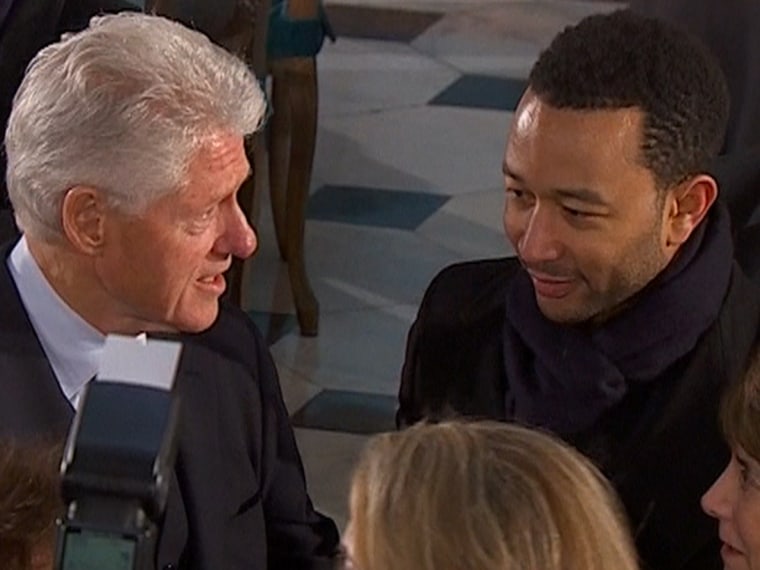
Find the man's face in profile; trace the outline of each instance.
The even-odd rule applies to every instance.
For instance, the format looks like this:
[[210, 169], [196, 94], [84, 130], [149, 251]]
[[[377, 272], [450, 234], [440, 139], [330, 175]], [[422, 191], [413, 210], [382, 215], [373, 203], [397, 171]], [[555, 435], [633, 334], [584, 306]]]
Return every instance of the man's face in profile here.
[[537, 303], [543, 314], [551, 320], [566, 323], [603, 320], [656, 276], [669, 262], [664, 249], [665, 238], [662, 230], [665, 214], [653, 175], [642, 163], [639, 149], [642, 133], [643, 113], [635, 108], [608, 110], [577, 110], [552, 108], [528, 89], [517, 109], [507, 143], [504, 164], [506, 195], [504, 222], [506, 233], [533, 282]]
[[225, 135], [217, 137], [203, 147], [190, 162], [185, 186], [158, 199], [139, 215], [129, 215], [116, 211], [106, 221], [106, 236], [104, 250], [96, 262], [95, 269], [103, 287], [114, 302], [107, 310], [116, 312], [117, 319], [134, 324], [135, 332], [142, 330], [177, 330], [196, 333], [210, 327], [218, 315], [218, 301], [226, 286], [223, 274], [230, 266], [232, 256], [246, 258], [254, 251], [256, 244], [255, 236], [237, 203], [237, 191], [249, 173], [249, 164], [245, 155], [242, 137]]

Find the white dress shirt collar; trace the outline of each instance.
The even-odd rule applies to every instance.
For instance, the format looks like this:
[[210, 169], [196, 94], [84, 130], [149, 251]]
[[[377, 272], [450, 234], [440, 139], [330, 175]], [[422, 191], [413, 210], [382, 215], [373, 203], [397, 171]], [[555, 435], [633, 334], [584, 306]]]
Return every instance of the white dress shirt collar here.
[[74, 312], [50, 285], [29, 250], [25, 237], [22, 236], [7, 260], [7, 264], [20, 295], [22, 302], [63, 392], [71, 404], [76, 408], [81, 390], [88, 381], [96, 375], [99, 367], [100, 356], [105, 342], [105, 336]]

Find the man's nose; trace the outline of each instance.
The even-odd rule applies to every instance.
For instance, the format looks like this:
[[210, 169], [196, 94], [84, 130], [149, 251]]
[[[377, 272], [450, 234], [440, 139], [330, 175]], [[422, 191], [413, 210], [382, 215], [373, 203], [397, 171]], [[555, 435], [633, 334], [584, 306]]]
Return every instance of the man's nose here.
[[224, 222], [224, 230], [217, 241], [216, 249], [224, 255], [232, 255], [240, 259], [244, 259], [252, 255], [257, 246], [257, 238], [245, 215], [236, 203], [228, 213]]
[[527, 264], [555, 261], [560, 258], [562, 251], [562, 245], [559, 239], [557, 224], [550, 212], [540, 204], [536, 204], [526, 217], [526, 224], [523, 232], [518, 242], [518, 252], [522, 260]]

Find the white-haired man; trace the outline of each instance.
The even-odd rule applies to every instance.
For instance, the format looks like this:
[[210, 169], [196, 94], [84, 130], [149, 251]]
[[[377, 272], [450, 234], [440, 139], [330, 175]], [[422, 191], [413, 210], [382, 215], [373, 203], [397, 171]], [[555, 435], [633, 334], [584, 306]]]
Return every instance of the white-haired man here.
[[175, 484], [171, 489], [158, 555], [158, 567], [200, 569], [331, 568], [339, 539], [333, 522], [314, 511], [306, 491], [303, 471], [270, 355], [258, 332], [242, 312], [219, 303], [232, 257], [245, 258], [255, 250], [256, 237], [238, 206], [235, 195], [250, 171], [243, 144], [244, 136], [260, 128], [266, 105], [255, 78], [242, 62], [210, 43], [204, 36], [162, 18], [135, 14], [95, 19], [87, 30], [45, 48], [33, 60], [15, 99], [6, 135], [9, 193], [22, 239], [5, 247], [0, 272], [0, 432], [20, 437], [66, 432], [82, 388], [96, 373], [105, 333], [177, 335], [185, 345], [177, 380], [183, 403]]

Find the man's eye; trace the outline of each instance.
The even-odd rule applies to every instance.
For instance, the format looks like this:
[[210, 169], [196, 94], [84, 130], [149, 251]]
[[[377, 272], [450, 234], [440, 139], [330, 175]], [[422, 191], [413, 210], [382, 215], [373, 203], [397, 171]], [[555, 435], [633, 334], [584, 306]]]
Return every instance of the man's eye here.
[[518, 199], [521, 199], [525, 197], [525, 192], [522, 190], [515, 188], [508, 187], [507, 189], [506, 187], [506, 192], [508, 196]]
[[588, 217], [592, 216], [592, 214], [580, 210], [565, 206], [563, 206], [564, 211], [571, 217]]

